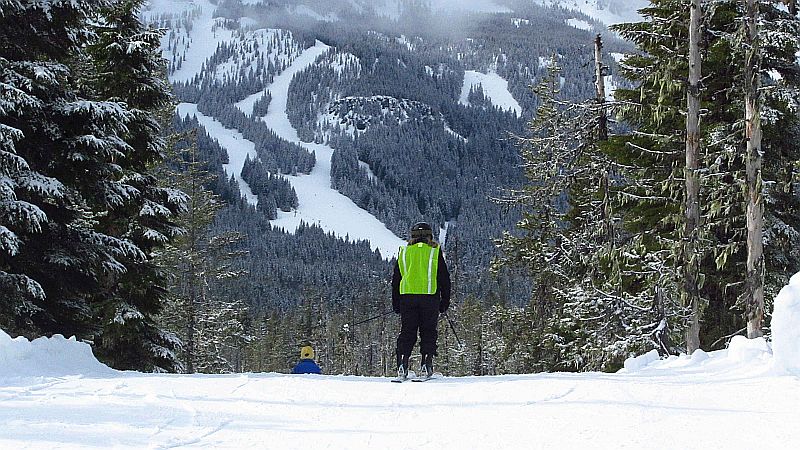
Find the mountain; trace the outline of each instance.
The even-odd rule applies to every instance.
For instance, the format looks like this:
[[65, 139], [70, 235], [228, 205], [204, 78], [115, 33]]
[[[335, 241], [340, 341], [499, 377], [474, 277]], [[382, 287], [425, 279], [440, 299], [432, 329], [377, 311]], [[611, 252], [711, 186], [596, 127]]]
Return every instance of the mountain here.
[[[487, 271], [495, 252], [493, 240], [514, 226], [519, 214], [494, 200], [523, 181], [516, 147], [510, 135], [522, 135], [539, 101], [530, 88], [547, 73], [547, 61], [555, 57], [562, 68], [562, 94], [575, 100], [594, 96], [593, 73], [585, 64], [593, 58], [592, 40], [603, 25], [579, 11], [521, 1], [327, 1], [183, 0], [152, 0], [143, 15], [146, 20], [167, 30], [161, 41], [171, 80], [180, 101], [178, 129], [200, 126], [207, 135], [202, 152], [223, 163], [213, 169], [220, 181], [216, 188], [231, 205], [215, 225], [220, 231], [245, 231], [249, 254], [241, 263], [250, 275], [236, 287], [238, 297], [259, 308], [296, 304], [303, 290], [322, 290], [326, 298], [345, 296], [350, 303], [361, 293], [342, 291], [344, 286], [358, 286], [368, 274], [379, 272], [383, 290], [391, 269], [387, 261], [395, 255], [411, 224], [425, 219], [437, 229], [457, 281], [460, 296], [520, 304], [527, 298], [525, 281], [516, 275], [494, 278]], [[313, 257], [297, 254], [311, 250], [300, 242], [308, 226], [323, 241], [318, 248], [352, 246], [349, 263], [315, 248]], [[631, 50], [629, 45], [606, 32], [607, 64], [616, 65], [613, 55]], [[274, 260], [282, 254], [292, 255], [292, 264], [279, 264]], [[617, 6], [593, 3], [591, 8], [607, 10]], [[334, 275], [343, 282], [327, 282]]]

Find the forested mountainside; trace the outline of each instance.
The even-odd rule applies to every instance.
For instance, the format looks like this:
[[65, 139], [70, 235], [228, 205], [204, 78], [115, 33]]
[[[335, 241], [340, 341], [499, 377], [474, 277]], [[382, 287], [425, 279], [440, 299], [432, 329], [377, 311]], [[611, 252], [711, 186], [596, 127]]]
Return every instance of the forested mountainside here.
[[[447, 231], [446, 254], [463, 279], [458, 292], [493, 302], [521, 304], [528, 300], [524, 282], [506, 294], [499, 294], [497, 281], [487, 273], [494, 252], [493, 240], [517, 221], [519, 216], [492, 201], [502, 187], [514, 187], [521, 182], [518, 154], [511, 135], [520, 135], [538, 102], [530, 87], [545, 74], [548, 59], [555, 56], [564, 69], [563, 88], [566, 95], [576, 99], [593, 96], [592, 72], [587, 64], [592, 60], [592, 32], [568, 25], [568, 20], [577, 18], [603, 29], [599, 23], [574, 11], [529, 4], [508, 13], [472, 13], [460, 17], [460, 28], [449, 30], [436, 25], [440, 17], [427, 14], [423, 4], [408, 3], [397, 20], [361, 11], [349, 2], [295, 8], [295, 2], [245, 2], [225, 0], [214, 8], [214, 32], [228, 35], [200, 65], [192, 59], [191, 29], [202, 16], [199, 7], [174, 13], [152, 11], [144, 14], [155, 24], [167, 29], [163, 45], [176, 93], [180, 102], [196, 103], [199, 111], [254, 142], [257, 158], [249, 159], [242, 177], [261, 201], [254, 215], [227, 182], [223, 197], [232, 205], [224, 216], [239, 226], [277, 218], [277, 210], [292, 211], [297, 202], [283, 176], [310, 173], [316, 157], [305, 148], [277, 137], [261, 119], [269, 107], [271, 92], [263, 90], [303, 51], [319, 40], [331, 48], [291, 80], [286, 111], [302, 142], [326, 142], [335, 149], [331, 163], [331, 186], [384, 223], [397, 237], [404, 238], [410, 225], [421, 219]], [[262, 261], [275, 258], [252, 250], [244, 264], [250, 273], [238, 282], [241, 296], [248, 304], [268, 309], [296, 305], [304, 288], [322, 289], [326, 298], [342, 288], [309, 276], [306, 265], [275, 264], [268, 274]], [[467, 87], [466, 100], [462, 95], [466, 71], [499, 75], [520, 110], [493, 103], [484, 86]], [[269, 239], [276, 232], [288, 255], [295, 255], [295, 235], [263, 227], [264, 231], [247, 240]], [[314, 271], [321, 274], [339, 272], [343, 263], [336, 254], [313, 261]], [[365, 290], [363, 271], [352, 270], [345, 284], [355, 291]], [[388, 266], [369, 253], [362, 256], [371, 268], [389, 278]], [[335, 13], [336, 20], [315, 20], [312, 7]], [[628, 45], [609, 37], [608, 51], [624, 52]], [[248, 97], [263, 92], [258, 99], [242, 109]], [[219, 160], [209, 169], [223, 177]], [[216, 226], [231, 228], [220, 218]], [[344, 236], [329, 236], [322, 239], [335, 240]]]

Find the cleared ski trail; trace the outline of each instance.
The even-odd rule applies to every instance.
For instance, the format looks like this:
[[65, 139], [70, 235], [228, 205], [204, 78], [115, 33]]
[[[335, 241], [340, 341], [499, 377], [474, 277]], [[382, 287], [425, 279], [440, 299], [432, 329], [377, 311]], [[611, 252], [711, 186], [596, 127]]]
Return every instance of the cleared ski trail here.
[[[368, 240], [373, 249], [378, 249], [383, 257], [390, 259], [405, 242], [387, 229], [385, 225], [372, 215], [359, 207], [350, 199], [330, 187], [331, 158], [334, 150], [328, 145], [306, 142], [300, 139], [296, 130], [291, 124], [286, 110], [287, 106], [289, 86], [294, 76], [315, 62], [318, 57], [331, 48], [318, 40], [315, 46], [307, 49], [292, 62], [290, 66], [273, 79], [273, 83], [267, 87], [272, 96], [267, 115], [259, 118], [281, 138], [301, 146], [316, 155], [316, 164], [309, 175], [286, 176], [298, 195], [299, 205], [295, 211], [287, 212], [278, 211], [278, 218], [270, 223], [293, 233], [302, 222], [319, 225], [323, 230], [341, 237], [347, 236], [352, 240]], [[252, 104], [264, 94], [262, 92], [250, 96], [236, 106], [247, 114], [252, 114]]]
[[[387, 259], [396, 255], [399, 247], [405, 243], [374, 216], [359, 207], [349, 198], [331, 188], [331, 159], [334, 149], [326, 145], [301, 141], [296, 130], [289, 121], [286, 110], [289, 86], [293, 76], [315, 62], [316, 58], [329, 50], [328, 46], [318, 41], [316, 45], [304, 51], [267, 87], [272, 96], [267, 115], [259, 118], [281, 138], [301, 146], [315, 154], [316, 164], [309, 175], [285, 176], [298, 194], [298, 208], [290, 212], [278, 211], [278, 219], [271, 221], [272, 225], [294, 233], [302, 222], [318, 225], [326, 232], [352, 240], [367, 240], [373, 250], [379, 250], [382, 256]], [[211, 137], [216, 139], [229, 156], [229, 164], [223, 165], [226, 173], [234, 176], [243, 194], [249, 203], [257, 205], [257, 198], [245, 181], [240, 178], [245, 157], [256, 158], [255, 143], [244, 138], [238, 130], [226, 128], [217, 120], [198, 111], [196, 104], [182, 103], [178, 107], [178, 112], [182, 117], [194, 115]], [[260, 92], [252, 95], [235, 105], [247, 114], [252, 114], [253, 103], [264, 95]]]

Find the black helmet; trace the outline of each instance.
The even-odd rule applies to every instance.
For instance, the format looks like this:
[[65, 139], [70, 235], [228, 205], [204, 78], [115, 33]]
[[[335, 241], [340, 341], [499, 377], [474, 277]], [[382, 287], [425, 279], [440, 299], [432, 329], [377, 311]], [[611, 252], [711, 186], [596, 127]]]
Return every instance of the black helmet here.
[[411, 227], [411, 239], [424, 238], [432, 238], [432, 228], [428, 223], [424, 222], [418, 222]]

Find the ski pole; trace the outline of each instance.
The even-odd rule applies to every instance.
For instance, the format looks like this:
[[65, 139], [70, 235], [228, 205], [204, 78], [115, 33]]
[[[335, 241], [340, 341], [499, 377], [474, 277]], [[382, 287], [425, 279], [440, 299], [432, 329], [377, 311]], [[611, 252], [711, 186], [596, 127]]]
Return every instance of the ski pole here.
[[446, 312], [442, 314], [444, 315], [444, 316], [447, 320], [454, 335], [459, 346], [459, 347], [463, 347], [463, 345], [455, 329], [452, 319], [448, 316]]
[[383, 317], [393, 313], [394, 312], [390, 310], [369, 318], [352, 324], [351, 326], [355, 326]]

